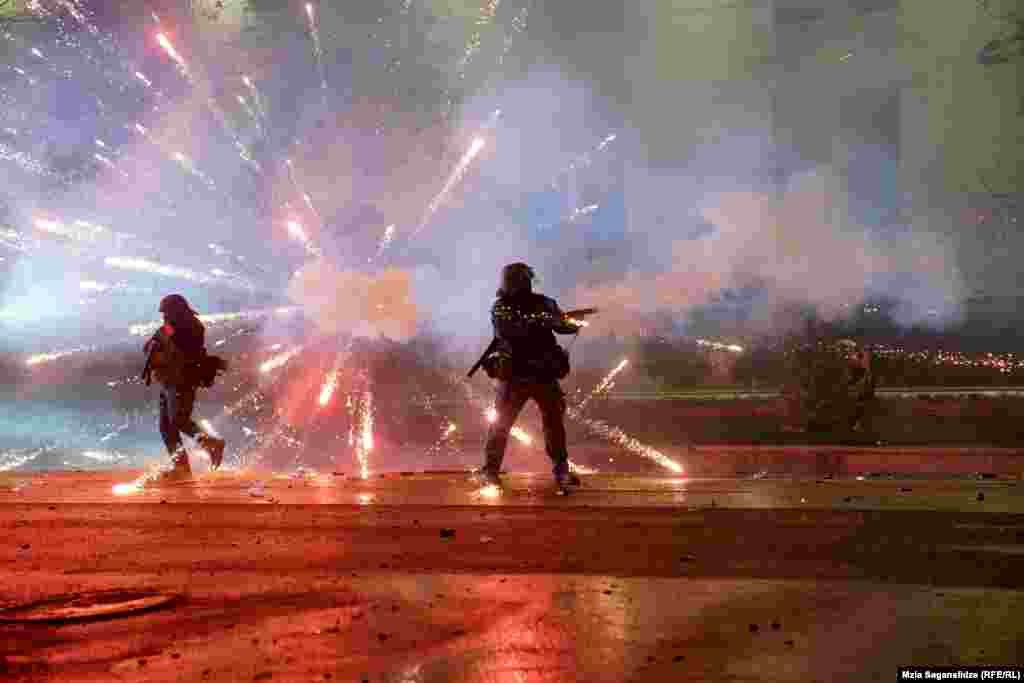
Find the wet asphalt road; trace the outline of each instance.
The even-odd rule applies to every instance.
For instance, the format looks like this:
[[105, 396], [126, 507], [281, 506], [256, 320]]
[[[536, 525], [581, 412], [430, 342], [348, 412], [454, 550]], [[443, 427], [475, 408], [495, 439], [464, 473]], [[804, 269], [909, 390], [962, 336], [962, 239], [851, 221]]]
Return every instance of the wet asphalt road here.
[[179, 596], [178, 602], [157, 611], [88, 623], [0, 623], [0, 679], [24, 681], [717, 681], [892, 681], [899, 665], [1020, 664], [1024, 646], [1024, 487], [1016, 480], [669, 479], [596, 475], [584, 478], [583, 490], [567, 498], [553, 496], [546, 476], [512, 476], [503, 495], [489, 498], [459, 475], [424, 475], [356, 480], [326, 475], [296, 479], [249, 472], [200, 475], [195, 483], [141, 490], [113, 487], [134, 480], [128, 472], [66, 473], [9, 476], [0, 481], [0, 606], [11, 607], [67, 593], [109, 589], [147, 589]]

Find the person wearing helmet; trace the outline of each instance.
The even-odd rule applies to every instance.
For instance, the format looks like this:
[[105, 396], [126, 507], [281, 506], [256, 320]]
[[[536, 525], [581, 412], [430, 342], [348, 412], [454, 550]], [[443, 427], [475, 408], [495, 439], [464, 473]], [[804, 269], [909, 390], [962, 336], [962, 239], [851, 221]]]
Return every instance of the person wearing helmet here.
[[553, 463], [553, 473], [560, 490], [564, 492], [567, 484], [579, 484], [579, 479], [569, 472], [564, 419], [566, 408], [565, 396], [558, 382], [569, 370], [568, 355], [557, 343], [555, 334], [575, 334], [581, 327], [569, 320], [553, 299], [532, 291], [534, 272], [526, 263], [514, 263], [504, 267], [500, 286], [491, 313], [496, 342], [494, 352], [487, 358], [484, 366], [489, 376], [498, 380], [495, 403], [495, 417], [489, 428], [485, 446], [485, 464], [477, 473], [477, 478], [487, 484], [500, 485], [500, 470], [510, 431], [526, 402], [531, 399], [537, 403], [541, 413], [547, 454]]
[[[166, 474], [171, 477], [187, 477], [192, 474], [187, 452], [182, 443], [181, 433], [189, 435], [209, 454], [213, 469], [219, 468], [226, 442], [207, 433], [191, 418], [197, 389], [196, 368], [205, 355], [205, 327], [184, 297], [178, 294], [171, 294], [161, 300], [159, 310], [163, 315], [164, 323], [147, 343], [144, 349], [150, 359], [147, 366], [161, 384], [159, 425], [162, 438], [172, 458], [172, 469]], [[148, 372], [143, 378], [149, 383]]]

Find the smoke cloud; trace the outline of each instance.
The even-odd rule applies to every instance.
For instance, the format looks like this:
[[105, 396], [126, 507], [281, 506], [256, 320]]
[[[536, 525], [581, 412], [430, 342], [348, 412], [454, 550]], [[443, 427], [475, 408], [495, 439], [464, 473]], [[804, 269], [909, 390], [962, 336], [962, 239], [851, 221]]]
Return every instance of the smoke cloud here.
[[417, 328], [417, 306], [411, 301], [410, 273], [396, 269], [388, 269], [376, 274], [339, 270], [329, 261], [320, 259], [298, 270], [288, 287], [288, 294], [294, 302], [303, 306], [307, 316], [313, 320], [322, 334], [333, 335], [344, 333], [365, 337], [383, 336], [396, 341], [404, 341], [415, 335]]

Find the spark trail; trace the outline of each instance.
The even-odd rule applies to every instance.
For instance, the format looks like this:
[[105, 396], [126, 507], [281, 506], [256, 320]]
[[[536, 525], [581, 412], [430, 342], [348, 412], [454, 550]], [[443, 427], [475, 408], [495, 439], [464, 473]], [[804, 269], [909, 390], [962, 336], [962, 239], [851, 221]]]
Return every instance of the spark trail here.
[[302, 198], [304, 202], [314, 216], [316, 217], [318, 225], [323, 225], [323, 221], [320, 214], [314, 205], [310, 196], [300, 185], [295, 175], [293, 162], [290, 158], [285, 160], [285, 164], [288, 170], [288, 175], [291, 182], [296, 191]]
[[300, 243], [306, 250], [308, 254], [314, 257], [318, 257], [323, 253], [320, 249], [312, 244], [302, 225], [296, 221], [287, 221], [287, 227], [289, 236]]
[[428, 206], [425, 215], [417, 229], [410, 235], [410, 239], [414, 238], [419, 232], [423, 230], [440, 207], [449, 196], [454, 188], [464, 177], [470, 165], [485, 145], [485, 140], [481, 137], [475, 137], [469, 148], [459, 161], [449, 176], [441, 190], [431, 201]]
[[76, 348], [46, 353], [33, 354], [26, 359], [25, 365], [30, 367], [44, 364], [79, 353], [95, 351], [98, 348], [94, 346], [84, 346]]
[[283, 366], [286, 364], [302, 351], [304, 347], [300, 346], [296, 346], [288, 350], [269, 359], [260, 365], [260, 372], [266, 374]]
[[628, 359], [623, 359], [615, 368], [611, 370], [593, 390], [576, 407], [577, 411], [582, 411], [586, 404], [594, 398], [610, 390], [614, 384], [614, 378], [625, 368], [628, 363]]
[[652, 447], [646, 445], [629, 435], [619, 428], [610, 426], [605, 421], [586, 418], [577, 407], [568, 407], [567, 415], [584, 426], [591, 434], [601, 437], [631, 453], [652, 461], [661, 466], [675, 473], [681, 474], [684, 470], [681, 465]]
[[314, 54], [321, 80], [321, 89], [325, 107], [327, 104], [327, 89], [326, 68], [324, 63], [318, 24], [314, 8], [312, 3], [305, 3], [305, 11], [309, 26], [310, 33], [313, 43]]
[[[201, 315], [197, 317], [207, 326], [230, 322], [268, 317], [272, 315], [287, 315], [301, 309], [294, 307], [280, 307], [268, 309], [258, 309], [226, 313]], [[149, 335], [161, 326], [163, 321], [149, 321], [151, 322], [135, 324], [129, 327], [130, 334], [137, 336]]]

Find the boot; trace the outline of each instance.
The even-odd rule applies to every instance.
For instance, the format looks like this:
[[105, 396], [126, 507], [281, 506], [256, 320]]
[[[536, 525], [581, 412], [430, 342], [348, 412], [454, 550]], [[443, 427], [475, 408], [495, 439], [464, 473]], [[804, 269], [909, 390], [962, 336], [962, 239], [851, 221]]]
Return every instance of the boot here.
[[502, 487], [502, 482], [499, 474], [485, 467], [472, 471], [471, 480], [476, 484], [484, 487], [491, 486]]
[[211, 465], [211, 469], [215, 470], [219, 468], [222, 462], [224, 449], [226, 444], [225, 440], [203, 433], [198, 436], [197, 440], [200, 446], [209, 454]]
[[171, 459], [171, 467], [161, 470], [157, 476], [152, 480], [156, 483], [165, 482], [173, 482], [191, 478], [192, 473], [190, 466], [187, 452], [183, 447], [179, 447]]

